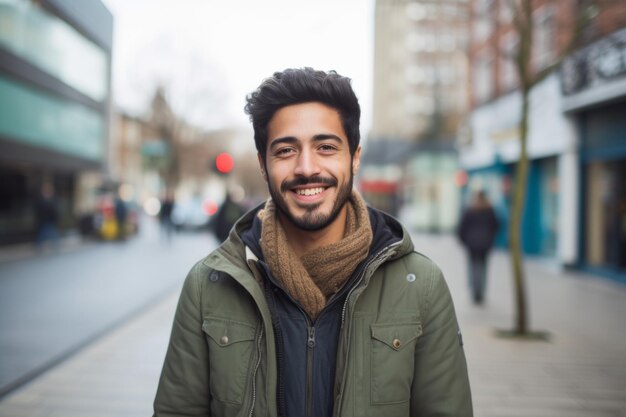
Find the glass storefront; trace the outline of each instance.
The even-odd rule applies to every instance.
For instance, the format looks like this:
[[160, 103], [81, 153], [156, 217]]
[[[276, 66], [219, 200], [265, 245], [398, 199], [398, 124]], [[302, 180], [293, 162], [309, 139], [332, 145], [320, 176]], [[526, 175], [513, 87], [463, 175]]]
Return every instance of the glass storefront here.
[[106, 99], [108, 92], [108, 58], [106, 52], [64, 21], [41, 8], [34, 0], [0, 0], [0, 45], [21, 58], [47, 72], [96, 101], [101, 102]]
[[557, 172], [557, 158], [552, 157], [540, 160], [537, 162], [540, 173], [540, 237], [540, 252], [542, 256], [555, 257], [557, 252], [559, 204], [559, 180]]

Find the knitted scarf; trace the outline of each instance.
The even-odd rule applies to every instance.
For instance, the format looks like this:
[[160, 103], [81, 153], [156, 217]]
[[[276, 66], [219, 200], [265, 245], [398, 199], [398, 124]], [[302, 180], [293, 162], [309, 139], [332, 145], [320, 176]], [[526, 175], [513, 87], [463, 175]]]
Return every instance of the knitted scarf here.
[[261, 247], [266, 261], [273, 275], [283, 287], [303, 308], [313, 321], [326, 304], [329, 297], [338, 291], [354, 271], [358, 264], [366, 258], [372, 241], [372, 233], [367, 209], [364, 201], [358, 192], [353, 191], [348, 203], [345, 234], [341, 240], [332, 244], [309, 251], [299, 258], [290, 247], [283, 228], [277, 218], [275, 204], [270, 198], [263, 211], [259, 213], [262, 222]]

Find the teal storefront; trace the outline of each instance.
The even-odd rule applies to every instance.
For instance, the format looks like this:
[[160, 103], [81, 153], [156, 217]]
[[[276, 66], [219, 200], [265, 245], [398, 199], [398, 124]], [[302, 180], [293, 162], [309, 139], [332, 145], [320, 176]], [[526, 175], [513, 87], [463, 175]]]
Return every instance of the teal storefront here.
[[[522, 246], [525, 254], [546, 257], [556, 257], [556, 250], [558, 231], [558, 191], [559, 185], [557, 173], [557, 157], [553, 156], [531, 160], [529, 167], [529, 171], [525, 204], [522, 223]], [[464, 189], [463, 201], [466, 205], [470, 201], [472, 192], [479, 189], [486, 191], [495, 209], [501, 224], [500, 230], [496, 239], [496, 246], [503, 248], [508, 247], [508, 237], [510, 216], [513, 195], [515, 164], [506, 164], [499, 162], [491, 166], [468, 171], [468, 184]]]

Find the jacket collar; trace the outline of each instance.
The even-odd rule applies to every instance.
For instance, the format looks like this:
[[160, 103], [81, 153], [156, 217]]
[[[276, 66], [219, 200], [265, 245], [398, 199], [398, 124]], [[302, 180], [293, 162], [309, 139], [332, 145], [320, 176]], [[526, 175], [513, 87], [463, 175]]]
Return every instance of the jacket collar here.
[[[399, 243], [395, 257], [401, 256], [413, 251], [413, 245], [408, 233], [396, 219], [389, 215], [372, 207], [368, 207], [370, 222], [373, 233], [373, 239], [368, 256], [369, 258], [391, 244]], [[249, 255], [253, 254], [259, 261], [264, 259], [259, 240], [261, 236], [261, 221], [257, 215], [259, 210], [263, 208], [264, 204], [261, 204], [249, 212], [239, 220], [231, 232], [229, 240], [233, 242], [240, 242], [248, 248]]]

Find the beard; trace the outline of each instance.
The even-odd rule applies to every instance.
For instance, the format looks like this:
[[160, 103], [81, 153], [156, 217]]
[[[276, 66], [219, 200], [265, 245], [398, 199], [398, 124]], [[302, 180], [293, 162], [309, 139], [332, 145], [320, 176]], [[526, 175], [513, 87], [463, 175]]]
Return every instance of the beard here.
[[274, 189], [269, 181], [268, 186], [271, 197], [280, 213], [286, 217], [293, 224], [300, 229], [308, 231], [316, 231], [321, 230], [333, 223], [348, 200], [350, 198], [353, 186], [353, 182], [352, 165], [350, 172], [350, 178], [348, 182], [339, 188], [337, 196], [329, 213], [325, 213], [318, 211], [322, 203], [307, 206], [303, 215], [296, 217], [289, 209], [284, 198], [282, 196], [281, 192], [288, 192], [293, 187], [297, 185], [305, 185], [311, 183], [322, 183], [333, 186], [337, 186], [337, 181], [334, 179], [328, 179], [319, 177], [303, 178], [299, 178], [295, 180], [283, 183], [280, 192]]

